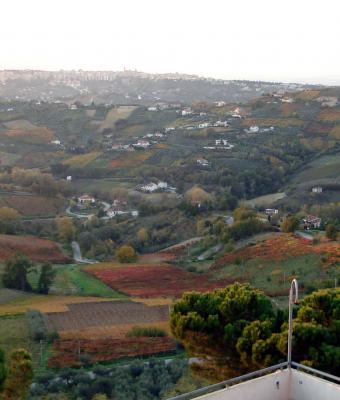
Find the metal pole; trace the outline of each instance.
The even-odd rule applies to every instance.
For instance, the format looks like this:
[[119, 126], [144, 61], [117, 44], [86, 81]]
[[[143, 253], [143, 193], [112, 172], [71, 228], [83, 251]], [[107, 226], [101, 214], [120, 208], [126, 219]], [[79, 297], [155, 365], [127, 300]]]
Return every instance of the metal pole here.
[[292, 360], [292, 344], [293, 322], [292, 318], [293, 314], [293, 304], [298, 302], [298, 283], [296, 279], [294, 279], [291, 283], [289, 295], [289, 313], [288, 340], [288, 357], [287, 355], [288, 368], [291, 368]]

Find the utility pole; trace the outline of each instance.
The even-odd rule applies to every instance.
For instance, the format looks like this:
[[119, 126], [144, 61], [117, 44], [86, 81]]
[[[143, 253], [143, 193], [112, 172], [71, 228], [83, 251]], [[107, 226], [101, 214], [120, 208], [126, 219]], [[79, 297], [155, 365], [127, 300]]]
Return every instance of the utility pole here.
[[288, 339], [288, 353], [287, 358], [288, 364], [288, 368], [291, 368], [292, 358], [292, 344], [293, 322], [293, 305], [297, 303], [298, 303], [298, 283], [296, 279], [292, 280], [289, 295], [289, 318]]

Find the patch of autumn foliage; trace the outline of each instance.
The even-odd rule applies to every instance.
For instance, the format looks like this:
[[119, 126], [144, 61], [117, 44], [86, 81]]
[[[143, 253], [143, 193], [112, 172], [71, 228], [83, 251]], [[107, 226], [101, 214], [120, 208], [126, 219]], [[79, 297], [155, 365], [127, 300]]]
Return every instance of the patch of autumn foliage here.
[[250, 259], [260, 259], [272, 261], [282, 261], [292, 257], [302, 256], [308, 254], [318, 254], [322, 256], [321, 260], [324, 266], [330, 266], [340, 262], [340, 243], [325, 241], [314, 245], [311, 241], [298, 237], [293, 234], [282, 234], [256, 244], [252, 246], [248, 246], [235, 252], [226, 254], [219, 259], [214, 265], [214, 269], [232, 263], [239, 259], [247, 260]]
[[55, 137], [54, 133], [48, 129], [43, 127], [35, 127], [37, 128], [21, 129], [11, 129], [7, 131], [6, 132], [6, 136], [10, 138], [28, 139], [33, 141], [37, 141], [48, 142], [54, 139]]
[[66, 263], [72, 261], [62, 253], [59, 247], [56, 243], [49, 240], [30, 236], [19, 236], [0, 234], [0, 260], [5, 260], [19, 252], [27, 256], [34, 262], [43, 262]]
[[340, 110], [335, 109], [331, 109], [327, 108], [327, 109], [321, 111], [318, 116], [319, 120], [333, 122], [340, 121]]
[[54, 342], [52, 350], [53, 354], [48, 361], [48, 368], [71, 367], [80, 367], [82, 362], [78, 359], [80, 355], [86, 355], [90, 357], [90, 362], [93, 363], [109, 361], [123, 358], [144, 356], [165, 353], [175, 350], [176, 346], [174, 340], [166, 336], [164, 337], [142, 337], [136, 338], [114, 339], [109, 338], [93, 340], [63, 340]]
[[109, 286], [119, 291], [134, 296], [147, 297], [156, 297], [169, 296], [180, 297], [185, 291], [196, 291], [203, 292], [212, 290], [218, 288], [222, 288], [234, 282], [230, 279], [213, 280], [211, 274], [201, 274], [193, 273], [165, 264], [134, 264], [129, 266], [120, 266], [101, 268], [96, 266], [87, 268], [87, 272], [95, 276]]
[[110, 166], [114, 168], [125, 167], [131, 167], [136, 166], [141, 164], [151, 157], [154, 153], [153, 151], [133, 151], [135, 152], [126, 153], [122, 153], [119, 157], [115, 159], [110, 162]]

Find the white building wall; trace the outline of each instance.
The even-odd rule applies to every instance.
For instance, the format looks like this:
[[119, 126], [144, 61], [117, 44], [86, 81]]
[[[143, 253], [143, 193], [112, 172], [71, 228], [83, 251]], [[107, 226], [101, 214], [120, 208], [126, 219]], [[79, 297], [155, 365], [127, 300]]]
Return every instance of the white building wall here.
[[254, 379], [196, 398], [194, 400], [340, 400], [340, 385], [335, 384], [303, 372], [285, 369], [266, 376]]
[[291, 388], [289, 400], [340, 400], [340, 385], [335, 384], [306, 373], [294, 370], [292, 375], [291, 384]]
[[250, 380], [228, 388], [199, 397], [194, 400], [289, 400], [289, 371], [284, 370], [262, 377]]

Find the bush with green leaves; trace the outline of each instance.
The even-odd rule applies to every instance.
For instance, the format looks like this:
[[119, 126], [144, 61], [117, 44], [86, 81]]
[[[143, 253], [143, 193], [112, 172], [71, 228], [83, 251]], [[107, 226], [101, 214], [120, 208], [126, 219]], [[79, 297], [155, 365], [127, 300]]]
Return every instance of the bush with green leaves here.
[[163, 337], [167, 335], [167, 334], [163, 329], [156, 327], [148, 327], [134, 326], [136, 327], [132, 327], [127, 333], [127, 337]]

